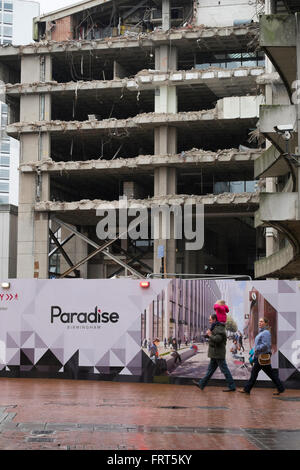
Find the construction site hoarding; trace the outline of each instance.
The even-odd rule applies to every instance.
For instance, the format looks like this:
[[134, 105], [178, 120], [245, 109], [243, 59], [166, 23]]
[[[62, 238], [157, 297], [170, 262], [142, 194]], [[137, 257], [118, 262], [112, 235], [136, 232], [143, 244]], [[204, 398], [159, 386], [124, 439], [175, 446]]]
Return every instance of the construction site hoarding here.
[[[229, 308], [226, 327], [227, 337], [226, 360], [235, 380], [248, 380], [251, 372], [249, 354], [258, 331], [259, 318], [268, 318], [272, 339], [272, 365], [279, 370], [280, 379], [300, 386], [300, 293], [298, 281], [251, 281], [183, 279], [150, 279], [145, 281], [130, 279], [98, 280], [67, 279], [63, 280], [28, 280], [4, 280], [0, 284], [0, 377], [22, 377], [151, 382], [184, 383], [202, 377], [209, 363], [206, 332], [210, 326], [209, 319], [218, 300], [224, 299]], [[158, 352], [166, 362], [166, 371], [159, 371], [150, 357], [151, 346], [155, 338], [159, 339]], [[265, 381], [270, 379], [261, 371], [258, 379]], [[215, 372], [214, 379], [225, 379], [220, 372]], [[180, 359], [176, 359], [174, 340]]]

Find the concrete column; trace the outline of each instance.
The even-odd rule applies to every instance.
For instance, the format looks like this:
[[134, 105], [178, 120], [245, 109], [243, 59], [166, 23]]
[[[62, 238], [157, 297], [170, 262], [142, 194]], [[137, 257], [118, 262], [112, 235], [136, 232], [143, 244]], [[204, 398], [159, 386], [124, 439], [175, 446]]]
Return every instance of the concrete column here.
[[[154, 242], [154, 272], [159, 273], [162, 266], [162, 261], [158, 257], [158, 246], [163, 244], [165, 255], [165, 268], [167, 273], [176, 273], [176, 241], [174, 238], [174, 217], [171, 213], [171, 239], [167, 240], [163, 239], [163, 229], [165, 222], [163, 214], [159, 214], [154, 221], [154, 225], [159, 224], [159, 229], [160, 238]], [[155, 170], [154, 175], [154, 196], [162, 196], [176, 194], [177, 190], [177, 177], [175, 168], [166, 167], [162, 167]], [[177, 154], [177, 129], [167, 126], [162, 126], [155, 129], [155, 155]], [[178, 113], [177, 89], [173, 86], [162, 86], [156, 89], [155, 100], [155, 112], [160, 113]], [[156, 49], [155, 54], [155, 65], [156, 69], [164, 72], [177, 69], [177, 50], [166, 45]], [[167, 31], [170, 27], [170, 2], [167, 0], [163, 2], [163, 29]]]
[[168, 31], [171, 27], [171, 9], [170, 0], [162, 0], [162, 27], [163, 31]]
[[[49, 213], [35, 213], [34, 207], [36, 202], [50, 199], [50, 179], [48, 173], [20, 174], [19, 216], [18, 227], [18, 278], [36, 278], [47, 279], [49, 274], [48, 269], [49, 235]], [[33, 133], [20, 136], [20, 162], [34, 162], [50, 158], [51, 154], [51, 145], [50, 134], [44, 133]], [[23, 56], [21, 60], [21, 83], [44, 82], [52, 79], [51, 56], [44, 57], [36, 56]], [[20, 111], [21, 121], [26, 122], [46, 120], [51, 120], [51, 99], [50, 95], [44, 95], [22, 96], [20, 102]]]

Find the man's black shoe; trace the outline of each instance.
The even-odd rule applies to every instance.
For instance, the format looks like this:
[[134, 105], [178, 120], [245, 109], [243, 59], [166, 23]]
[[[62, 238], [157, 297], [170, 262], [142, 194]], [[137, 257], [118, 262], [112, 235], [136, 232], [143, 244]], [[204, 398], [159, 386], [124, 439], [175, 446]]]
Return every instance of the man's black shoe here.
[[203, 390], [200, 385], [199, 382], [195, 381], [197, 380], [192, 380], [192, 383], [197, 386], [200, 390]]
[[245, 394], [250, 395], [250, 392], [246, 391], [243, 389], [239, 390], [240, 393], [244, 393]]

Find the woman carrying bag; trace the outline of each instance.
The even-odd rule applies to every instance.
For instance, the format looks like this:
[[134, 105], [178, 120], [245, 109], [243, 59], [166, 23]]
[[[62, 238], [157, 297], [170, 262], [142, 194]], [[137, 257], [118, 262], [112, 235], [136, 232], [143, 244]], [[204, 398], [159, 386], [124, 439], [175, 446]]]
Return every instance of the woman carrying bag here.
[[255, 337], [254, 354], [254, 361], [250, 379], [242, 390], [238, 390], [242, 393], [250, 394], [251, 390], [255, 384], [260, 370], [263, 370], [266, 374], [273, 382], [277, 388], [277, 392], [274, 393], [274, 395], [279, 395], [285, 391], [285, 388], [278, 376], [274, 370], [271, 365], [271, 335], [268, 327], [269, 323], [267, 318], [263, 318], [259, 320], [259, 334]]

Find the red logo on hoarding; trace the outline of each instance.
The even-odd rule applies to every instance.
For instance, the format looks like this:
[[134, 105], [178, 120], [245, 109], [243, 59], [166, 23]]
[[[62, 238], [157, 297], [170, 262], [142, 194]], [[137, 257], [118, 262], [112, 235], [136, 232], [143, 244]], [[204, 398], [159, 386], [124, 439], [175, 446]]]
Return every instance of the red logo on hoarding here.
[[0, 301], [3, 302], [10, 302], [14, 300], [18, 300], [18, 294], [14, 294], [0, 293]]

